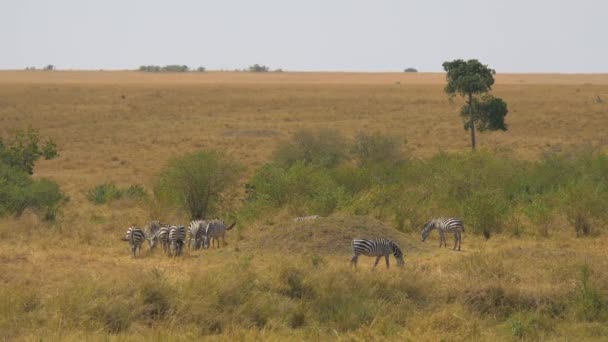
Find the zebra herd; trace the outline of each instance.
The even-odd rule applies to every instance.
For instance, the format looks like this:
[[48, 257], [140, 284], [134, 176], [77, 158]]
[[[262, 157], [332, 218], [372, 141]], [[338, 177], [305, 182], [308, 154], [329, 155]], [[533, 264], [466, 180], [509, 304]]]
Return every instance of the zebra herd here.
[[[181, 256], [185, 245], [196, 250], [203, 248], [215, 247], [217, 241], [217, 248], [220, 248], [220, 238], [224, 244], [225, 233], [233, 228], [236, 222], [227, 227], [221, 219], [207, 221], [203, 220], [193, 220], [187, 230], [183, 225], [171, 225], [162, 224], [158, 221], [152, 221], [147, 232], [135, 226], [129, 227], [123, 240], [128, 241], [131, 249], [132, 256], [136, 257], [140, 253], [142, 244], [147, 240], [151, 252], [159, 244], [165, 253], [170, 256]], [[381, 258], [385, 258], [387, 268], [389, 268], [389, 256], [393, 254], [399, 267], [404, 265], [404, 254], [395, 242], [385, 239], [355, 239], [351, 242], [353, 254], [351, 261], [351, 266], [357, 267], [358, 257], [362, 255], [376, 258], [373, 268], [377, 266]], [[454, 245], [453, 250], [461, 249], [462, 234], [464, 230], [464, 225], [461, 219], [439, 217], [425, 223], [421, 235], [423, 242], [427, 239], [431, 231], [435, 229], [439, 232], [440, 242], [439, 247], [447, 247], [446, 234], [451, 232], [454, 236]], [[293, 219], [297, 222], [317, 219], [319, 216], [309, 216]]]
[[[353, 254], [351, 261], [351, 266], [357, 267], [358, 257], [361, 255], [376, 257], [373, 269], [377, 266], [381, 258], [385, 258], [387, 269], [389, 268], [389, 257], [392, 253], [396, 259], [398, 267], [404, 265], [404, 257], [402, 251], [393, 241], [385, 239], [355, 239], [351, 242]], [[427, 239], [431, 231], [435, 229], [439, 231], [440, 243], [439, 247], [447, 246], [445, 234], [451, 232], [454, 236], [454, 245], [453, 249], [460, 251], [462, 238], [461, 234], [464, 232], [464, 225], [461, 219], [453, 218], [449, 218], [439, 217], [425, 223], [421, 234], [423, 243]]]
[[166, 254], [170, 256], [182, 256], [185, 245], [196, 250], [203, 248], [209, 248], [210, 244], [214, 246], [217, 240], [217, 248], [220, 248], [220, 238], [225, 245], [225, 233], [236, 225], [236, 222], [227, 227], [223, 220], [216, 219], [211, 221], [201, 220], [196, 220], [192, 221], [188, 229], [182, 225], [173, 225], [163, 224], [158, 221], [153, 221], [149, 226], [147, 231], [135, 226], [130, 226], [122, 240], [128, 242], [132, 253], [132, 257], [137, 257], [141, 251], [141, 247], [147, 239], [149, 246], [149, 250], [153, 251], [158, 244]]

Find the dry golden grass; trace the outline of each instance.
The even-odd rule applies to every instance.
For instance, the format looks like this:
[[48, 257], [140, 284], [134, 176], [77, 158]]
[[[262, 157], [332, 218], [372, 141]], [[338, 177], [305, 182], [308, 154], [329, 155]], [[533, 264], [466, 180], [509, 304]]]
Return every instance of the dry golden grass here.
[[[57, 224], [50, 226], [28, 213], [18, 219], [0, 219], [0, 284], [0, 339], [107, 339], [109, 332], [102, 323], [113, 315], [98, 317], [94, 314], [123, 300], [141, 316], [135, 301], [139, 282], [157, 268], [185, 299], [192, 297], [203, 309], [190, 308], [181, 296], [171, 320], [151, 323], [130, 316], [131, 324], [110, 339], [200, 339], [202, 335], [220, 340], [249, 340], [322, 339], [365, 340], [384, 335], [391, 340], [511, 340], [515, 316], [535, 317], [523, 335], [524, 339], [605, 340], [608, 331], [599, 321], [566, 323], [576, 311], [568, 305], [574, 301], [580, 285], [580, 265], [590, 264], [594, 286], [608, 290], [608, 256], [601, 237], [574, 239], [565, 227], [555, 227], [550, 238], [512, 238], [504, 234], [487, 241], [466, 234], [462, 254], [436, 248], [434, 240], [422, 245], [417, 235], [397, 234], [405, 246], [406, 268], [368, 273], [372, 260], [360, 258], [360, 271], [354, 274], [348, 268], [349, 253], [324, 253], [323, 245], [317, 250], [324, 262], [319, 270], [310, 267], [312, 253], [285, 256], [274, 250], [262, 250], [268, 243], [267, 230], [294, 225], [279, 216], [270, 228], [267, 221], [243, 229], [238, 251], [235, 233], [228, 234], [228, 248], [192, 253], [177, 261], [157, 254], [134, 260], [129, 257], [127, 246], [118, 240], [131, 222], [142, 224], [153, 217], [147, 210], [125, 200], [97, 207], [86, 200], [85, 191], [108, 180], [120, 185], [141, 184], [148, 188], [168, 158], [200, 149], [225, 149], [249, 168], [246, 176], [269, 159], [276, 145], [300, 128], [334, 128], [349, 138], [359, 130], [378, 131], [404, 139], [413, 156], [426, 157], [440, 151], [468, 150], [470, 141], [457, 114], [462, 101], [447, 101], [442, 74], [268, 73], [149, 74], [133, 72], [0, 72], [0, 136], [30, 125], [57, 141], [61, 156], [55, 160], [38, 162], [35, 176], [53, 178], [71, 198]], [[608, 75], [498, 75], [494, 92], [509, 104], [509, 132], [480, 135], [479, 145], [488, 149], [506, 148], [523, 158], [535, 159], [544, 151], [585, 144], [608, 146]], [[367, 308], [379, 316], [349, 328], [349, 316], [324, 324], [315, 320], [313, 308], [305, 307], [306, 324], [293, 330], [282, 314], [295, 314], [303, 301], [282, 298], [281, 271], [293, 268], [303, 271], [305, 284], [339, 293], [349, 290], [349, 284], [376, 284], [362, 290], [374, 294], [375, 287], [405, 289], [407, 293], [395, 305], [395, 297], [379, 298], [386, 307]], [[204, 305], [215, 294], [196, 296], [195, 282], [213, 281], [213, 277], [236, 289], [251, 280], [256, 289], [244, 294], [242, 311], [221, 314], [222, 334], [213, 334], [213, 324], [199, 324], [196, 317], [213, 317], [215, 308]], [[332, 218], [328, 223], [310, 223], [342, 239], [355, 219]], [[484, 302], [494, 291], [505, 291], [497, 295], [501, 305]], [[235, 320], [240, 317], [250, 317], [253, 326]], [[270, 312], [260, 326], [258, 312]], [[271, 308], [257, 300], [258, 296], [279, 308]], [[310, 299], [310, 305], [321, 302], [321, 296]], [[309, 244], [322, 242], [317, 235]], [[283, 234], [277, 244], [290, 238]], [[212, 285], [213, 292], [223, 287]]]

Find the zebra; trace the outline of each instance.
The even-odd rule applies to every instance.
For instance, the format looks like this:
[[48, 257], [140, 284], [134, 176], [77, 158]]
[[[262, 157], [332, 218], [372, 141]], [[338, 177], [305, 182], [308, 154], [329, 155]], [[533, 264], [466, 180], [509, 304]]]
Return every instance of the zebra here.
[[208, 249], [210, 244], [214, 245], [214, 241], [217, 241], [218, 247], [216, 248], [220, 248], [220, 243], [219, 238], [221, 237], [223, 245], [225, 242], [224, 238], [225, 236], [225, 232], [232, 229], [236, 225], [236, 221], [228, 227], [226, 227], [223, 220], [219, 220], [215, 219], [217, 220], [212, 220], [208, 222], [204, 230], [204, 235], [203, 244], [205, 249]]
[[185, 227], [180, 225], [181, 226], [172, 226], [169, 228], [170, 254], [174, 256], [178, 256], [182, 254], [184, 244], [186, 236], [186, 231]]
[[125, 235], [122, 239], [124, 241], [128, 241], [132, 252], [132, 257], [134, 258], [141, 253], [141, 246], [146, 239], [146, 236], [144, 232], [141, 228], [135, 226], [131, 226], [127, 231]]
[[352, 242], [353, 255], [351, 259], [351, 269], [354, 264], [356, 270], [359, 255], [372, 256], [376, 256], [376, 260], [373, 267], [375, 269], [381, 257], [385, 257], [387, 269], [389, 268], [389, 255], [393, 254], [399, 267], [404, 265], [404, 256], [401, 250], [397, 245], [397, 244], [387, 239], [354, 239]]
[[456, 250], [456, 246], [460, 252], [461, 248], [462, 232], [464, 232], [464, 225], [461, 219], [455, 218], [450, 218], [438, 217], [440, 218], [433, 219], [425, 224], [421, 234], [423, 243], [428, 237], [428, 236], [433, 229], [437, 229], [439, 233], [440, 237], [440, 248], [443, 244], [446, 248], [447, 246], [445, 234], [449, 232], [453, 233], [454, 237], [454, 245], [453, 250]]
[[311, 216], [297, 217], [293, 220], [296, 222], [300, 222], [310, 220], [314, 220], [319, 218], [319, 216], [317, 215], [313, 215]]
[[148, 241], [151, 252], [156, 246], [159, 241], [161, 246], [161, 247], [165, 253], [169, 253], [169, 228], [165, 226], [162, 226], [154, 233], [148, 237]]
[[194, 242], [194, 249], [198, 250], [202, 247], [204, 236], [205, 228], [206, 230], [207, 221], [203, 220], [195, 220], [191, 222], [189, 229], [188, 248], [190, 249], [193, 242]]

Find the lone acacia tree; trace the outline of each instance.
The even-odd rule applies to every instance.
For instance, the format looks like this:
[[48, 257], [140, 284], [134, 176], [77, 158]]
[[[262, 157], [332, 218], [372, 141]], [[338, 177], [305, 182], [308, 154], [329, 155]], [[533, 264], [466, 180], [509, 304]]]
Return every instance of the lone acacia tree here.
[[465, 130], [470, 130], [471, 136], [472, 150], [475, 150], [476, 145], [475, 132], [476, 127], [481, 132], [498, 130], [507, 131], [507, 126], [504, 119], [508, 112], [507, 105], [502, 99], [494, 97], [489, 93], [494, 82], [495, 71], [482, 64], [478, 60], [474, 59], [466, 61], [458, 59], [450, 62], [444, 62], [443, 67], [447, 74], [447, 84], [444, 91], [451, 96], [460, 95], [466, 99], [466, 103], [461, 110]]

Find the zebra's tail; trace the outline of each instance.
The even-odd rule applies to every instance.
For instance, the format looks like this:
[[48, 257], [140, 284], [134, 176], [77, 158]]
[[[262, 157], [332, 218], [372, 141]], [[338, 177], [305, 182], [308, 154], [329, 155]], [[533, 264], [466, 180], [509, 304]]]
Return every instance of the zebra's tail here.
[[232, 229], [233, 229], [236, 224], [236, 221], [228, 227], [227, 226], [226, 231], [228, 231]]

